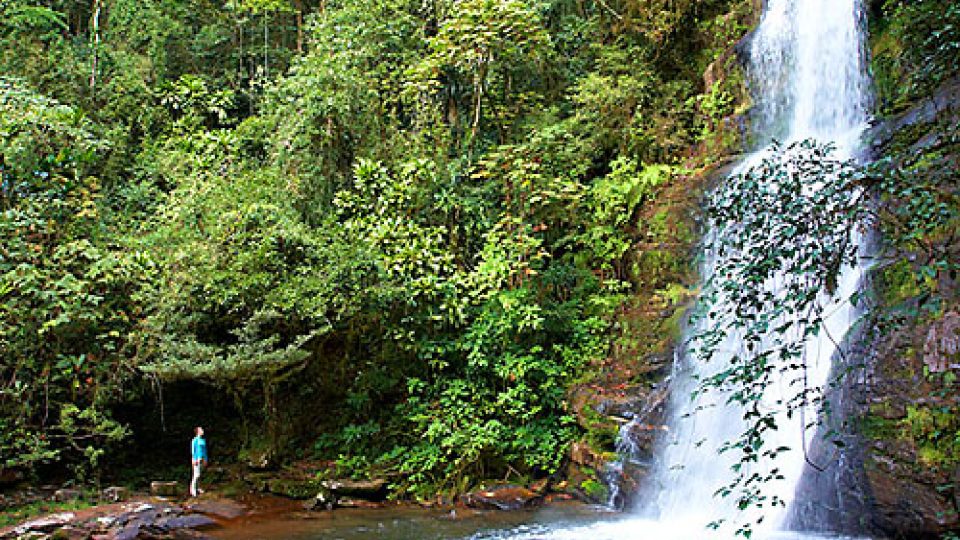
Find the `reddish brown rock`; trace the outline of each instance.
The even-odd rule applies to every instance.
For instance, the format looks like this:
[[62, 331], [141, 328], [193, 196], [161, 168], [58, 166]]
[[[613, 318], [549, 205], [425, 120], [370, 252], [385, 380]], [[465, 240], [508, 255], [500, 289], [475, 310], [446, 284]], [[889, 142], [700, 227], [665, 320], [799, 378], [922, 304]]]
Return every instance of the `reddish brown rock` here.
[[234, 501], [227, 499], [211, 499], [209, 500], [202, 500], [188, 504], [184, 507], [190, 511], [221, 519], [235, 519], [248, 513], [246, 507]]
[[480, 490], [464, 495], [461, 500], [467, 507], [482, 509], [492, 509], [509, 511], [518, 510], [538, 505], [543, 501], [542, 496], [526, 488], [513, 485], [506, 485], [483, 490]]
[[582, 466], [600, 469], [603, 465], [603, 461], [600, 455], [595, 451], [585, 442], [577, 441], [572, 444], [570, 448], [569, 455], [572, 462]]

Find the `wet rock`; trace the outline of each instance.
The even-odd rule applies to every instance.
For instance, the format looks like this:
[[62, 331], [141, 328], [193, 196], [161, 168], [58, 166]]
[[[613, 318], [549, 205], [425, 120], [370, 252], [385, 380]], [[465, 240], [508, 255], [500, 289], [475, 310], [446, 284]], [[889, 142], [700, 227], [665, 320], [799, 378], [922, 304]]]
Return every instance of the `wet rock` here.
[[[943, 489], [954, 480], [953, 470], [924, 461], [921, 448], [913, 438], [903, 436], [901, 425], [907, 406], [923, 406], [937, 400], [932, 380], [915, 374], [950, 365], [935, 355], [950, 347], [938, 333], [933, 340], [930, 335], [949, 322], [934, 320], [868, 338], [858, 335], [848, 336], [847, 341], [852, 344], [846, 355], [851, 363], [871, 359], [860, 377], [847, 377], [842, 385], [827, 396], [832, 405], [827, 424], [820, 429], [842, 434], [839, 438], [816, 435], [808, 456], [809, 462], [822, 466], [806, 469], [793, 506], [790, 526], [804, 530], [825, 530], [884, 538], [939, 538], [942, 533], [960, 528], [960, 518], [953, 493]], [[847, 421], [862, 424], [870, 429], [859, 429]], [[835, 369], [849, 369], [841, 363]], [[833, 440], [843, 443], [836, 447]], [[916, 348], [905, 352], [907, 346]]]
[[337, 496], [355, 497], [375, 501], [379, 501], [384, 499], [386, 495], [387, 480], [383, 479], [360, 480], [340, 479], [334, 480], [326, 480], [321, 483], [322, 487], [326, 488]]
[[66, 525], [75, 518], [75, 513], [63, 513], [55, 514], [34, 520], [29, 521], [18, 526], [13, 529], [13, 533], [14, 537], [18, 538], [29, 533], [49, 533]]
[[880, 530], [906, 533], [906, 537], [935, 536], [957, 525], [952, 504], [933, 489], [918, 482], [911, 482], [899, 474], [892, 475], [867, 469], [867, 477], [874, 497], [873, 501], [877, 512], [875, 518]]
[[155, 496], [168, 497], [172, 497], [180, 495], [182, 492], [178, 481], [155, 481], [151, 482], [150, 489], [151, 494]]
[[16, 540], [50, 540], [50, 535], [38, 532], [32, 531], [22, 535], [16, 537]]
[[303, 506], [305, 510], [310, 511], [332, 510], [336, 507], [338, 502], [336, 496], [332, 491], [325, 487], [321, 486], [321, 487], [313, 498], [306, 501]]
[[506, 485], [484, 490], [480, 490], [464, 495], [462, 501], [467, 507], [482, 509], [494, 509], [508, 511], [512, 511], [539, 505], [542, 501], [542, 496], [526, 488], [513, 485]]
[[95, 521], [96, 529], [106, 529], [110, 528], [117, 523], [117, 516], [101, 516], [103, 517], [98, 517]]
[[162, 518], [153, 523], [153, 526], [161, 530], [166, 531], [180, 529], [198, 529], [215, 526], [216, 522], [211, 518], [201, 514], [191, 514], [180, 516], [171, 516]]
[[337, 507], [346, 508], [353, 508], [368, 509], [381, 508], [383, 504], [361, 499], [343, 498], [337, 500]]
[[171, 537], [172, 540], [209, 540], [213, 538], [199, 531], [191, 529], [181, 529], [172, 532]]
[[64, 502], [77, 500], [82, 497], [82, 491], [75, 489], [63, 488], [55, 491], [53, 496], [53, 500], [59, 502]]
[[544, 478], [531, 483], [529, 486], [530, 490], [540, 495], [544, 494], [550, 489], [551, 478], [547, 477], [549, 478]]
[[130, 506], [125, 512], [116, 515], [114, 528], [118, 529], [125, 528], [139, 528], [151, 525], [158, 519], [163, 516], [178, 515], [183, 513], [182, 509], [177, 506], [171, 505], [156, 505], [143, 503]]
[[648, 460], [653, 458], [659, 440], [668, 430], [667, 426], [663, 424], [652, 424], [639, 421], [634, 421], [629, 423], [622, 428], [620, 433], [622, 450], [627, 451], [632, 459]]
[[50, 537], [50, 540], [87, 540], [90, 536], [90, 532], [88, 529], [68, 525], [55, 531]]
[[933, 373], [943, 372], [960, 367], [953, 362], [957, 359], [960, 352], [960, 313], [954, 312], [949, 312], [929, 327], [924, 343], [923, 358], [925, 366]]
[[141, 523], [133, 523], [122, 528], [114, 533], [106, 535], [107, 540], [136, 540], [140, 534], [141, 528]]
[[896, 117], [877, 124], [866, 133], [865, 138], [871, 142], [875, 154], [882, 155], [897, 133], [914, 126], [931, 123], [936, 121], [960, 110], [960, 76], [944, 84], [928, 99], [921, 101], [910, 109]]
[[121, 502], [126, 501], [129, 497], [129, 492], [126, 487], [112, 486], [103, 490], [102, 494], [102, 498], [104, 501], [115, 502]]
[[186, 508], [190, 511], [222, 519], [235, 519], [248, 513], [246, 507], [234, 501], [226, 499], [219, 499], [217, 500], [205, 500], [190, 504]]
[[642, 487], [647, 479], [650, 469], [650, 464], [633, 459], [627, 459], [611, 464], [604, 472], [603, 477], [609, 492], [605, 500], [599, 501], [608, 504], [615, 508], [622, 509], [637, 506], [638, 497], [643, 494]]

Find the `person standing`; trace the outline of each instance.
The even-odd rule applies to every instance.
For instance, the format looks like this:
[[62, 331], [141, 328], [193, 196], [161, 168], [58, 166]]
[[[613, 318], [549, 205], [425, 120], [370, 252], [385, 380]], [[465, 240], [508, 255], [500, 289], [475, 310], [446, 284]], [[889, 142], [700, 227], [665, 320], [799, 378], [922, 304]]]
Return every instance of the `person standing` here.
[[190, 494], [193, 498], [204, 491], [198, 488], [198, 482], [203, 467], [206, 467], [208, 461], [207, 448], [206, 442], [203, 436], [204, 432], [203, 428], [199, 426], [195, 428], [195, 436], [191, 443], [192, 469], [192, 478], [190, 486]]

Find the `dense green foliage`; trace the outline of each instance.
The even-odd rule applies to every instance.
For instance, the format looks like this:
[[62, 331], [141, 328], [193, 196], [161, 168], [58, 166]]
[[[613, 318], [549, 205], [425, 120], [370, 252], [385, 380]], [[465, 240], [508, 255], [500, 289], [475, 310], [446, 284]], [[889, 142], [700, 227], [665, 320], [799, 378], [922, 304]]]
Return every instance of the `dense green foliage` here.
[[59, 464], [94, 470], [147, 421], [117, 421], [126, 406], [201, 383], [221, 409], [180, 422], [240, 416], [238, 440], [220, 447], [335, 458], [350, 472], [394, 471], [398, 492], [422, 493], [440, 487], [462, 490], [483, 478], [554, 473], [562, 463], [565, 447], [582, 432], [567, 404], [567, 389], [607, 352], [614, 315], [630, 293], [659, 280], [638, 274], [637, 235], [655, 243], [664, 224], [645, 224], [661, 190], [686, 176], [682, 160], [696, 145], [713, 144], [738, 91], [740, 79], [701, 81], [701, 73], [745, 32], [752, 18], [750, 2], [727, 0], [573, 2], [512, 0], [156, 1], [109, 0], [4, 3], [0, 20], [0, 124], [3, 177], [0, 272], [0, 466], [30, 469]]
[[98, 179], [90, 175], [91, 162], [102, 142], [89, 132], [89, 122], [78, 112], [5, 81], [0, 81], [0, 125], [2, 157], [2, 257], [0, 261], [0, 294], [4, 300], [0, 314], [0, 337], [4, 350], [4, 377], [3, 404], [15, 407], [0, 417], [0, 446], [7, 466], [26, 465], [34, 461], [61, 458], [70, 463], [84, 456], [93, 464], [105, 450], [105, 443], [122, 438], [124, 429], [104, 416], [101, 407], [117, 397], [130, 371], [124, 368], [122, 334], [130, 330], [133, 316], [127, 298], [145, 269], [135, 253], [125, 253], [103, 240], [97, 204]]
[[880, 101], [879, 105], [882, 112], [898, 111], [918, 99], [928, 95], [940, 85], [960, 72], [960, 7], [954, 2], [945, 3], [934, 0], [907, 1], [899, 0], [874, 1], [881, 13], [873, 19], [873, 69]]

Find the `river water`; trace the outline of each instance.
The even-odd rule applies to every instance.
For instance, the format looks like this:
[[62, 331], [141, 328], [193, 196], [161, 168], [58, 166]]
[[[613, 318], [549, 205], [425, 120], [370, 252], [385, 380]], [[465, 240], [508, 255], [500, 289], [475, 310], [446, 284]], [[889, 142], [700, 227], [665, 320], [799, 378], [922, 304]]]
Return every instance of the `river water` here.
[[[269, 516], [249, 516], [222, 529], [209, 532], [213, 537], [228, 540], [360, 540], [368, 539], [389, 540], [642, 540], [693, 540], [705, 538], [699, 526], [624, 518], [623, 514], [579, 504], [554, 504], [537, 510], [512, 512], [486, 511], [479, 512], [420, 509], [407, 507], [376, 509], [340, 509], [330, 512], [299, 513], [295, 512]], [[769, 540], [842, 540], [842, 538], [795, 533], [779, 533], [765, 538]]]
[[[717, 454], [719, 446], [738, 437], [746, 427], [741, 409], [723, 404], [722, 394], [690, 399], [700, 380], [726, 367], [735, 356], [745, 353], [737, 335], [729, 334], [721, 347], [724, 352], [705, 365], [681, 353], [674, 370], [669, 422], [670, 430], [651, 475], [643, 505], [620, 515], [580, 506], [554, 507], [531, 513], [483, 513], [458, 516], [427, 511], [393, 510], [340, 513], [319, 520], [252, 523], [223, 537], [243, 539], [275, 538], [314, 539], [324, 538], [438, 539], [472, 538], [477, 540], [536, 539], [569, 540], [619, 540], [624, 539], [689, 540], [734, 538], [735, 527], [762, 519], [752, 537], [773, 540], [825, 538], [812, 533], [782, 531], [806, 464], [801, 448], [812, 443], [813, 430], [803, 426], [803, 416], [778, 413], [779, 429], [770, 436], [769, 447], [791, 447], [771, 463], [760, 463], [750, 472], [765, 473], [777, 468], [782, 478], [768, 483], [766, 490], [786, 503], [782, 506], [739, 509], [733, 500], [716, 498], [715, 491], [730, 482], [735, 457]], [[859, 0], [767, 0], [762, 20], [751, 41], [749, 66], [754, 100], [754, 131], [759, 142], [775, 139], [788, 142], [812, 138], [837, 145], [837, 158], [856, 159], [870, 103], [864, 42], [863, 7]], [[863, 268], [844, 268], [834, 297], [823, 296], [826, 330], [806, 342], [806, 380], [814, 387], [827, 384], [833, 355], [857, 314], [847, 301], [859, 284]], [[771, 385], [764, 397], [765, 406], [772, 410], [798, 390], [787, 380]], [[769, 152], [762, 147], [735, 172], [740, 173]], [[702, 271], [708, 276], [717, 262], [708, 252]], [[718, 519], [723, 521], [716, 530], [707, 526]], [[819, 411], [810, 410], [805, 419], [815, 418]]]

